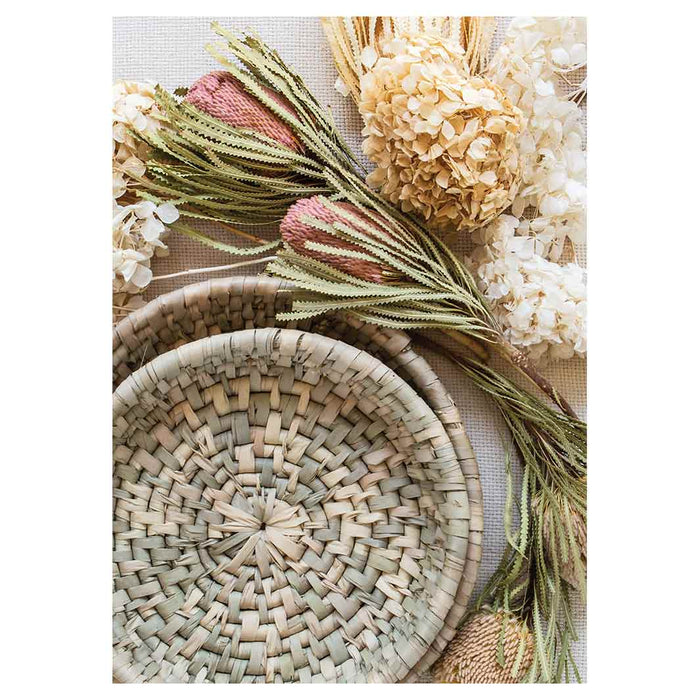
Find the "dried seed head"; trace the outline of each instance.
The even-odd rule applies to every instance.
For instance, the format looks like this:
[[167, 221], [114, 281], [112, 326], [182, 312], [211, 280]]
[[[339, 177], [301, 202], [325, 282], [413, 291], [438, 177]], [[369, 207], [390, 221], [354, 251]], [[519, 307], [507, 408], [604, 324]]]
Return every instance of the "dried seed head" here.
[[523, 118], [500, 87], [481, 76], [470, 77], [462, 48], [439, 35], [407, 34], [384, 43], [381, 55], [362, 78], [359, 108], [365, 122], [363, 152], [379, 167], [369, 176], [368, 183], [381, 187], [382, 194], [405, 211], [418, 211], [430, 223], [442, 228], [469, 230], [485, 225], [511, 203], [517, 192], [519, 177], [518, 138]]
[[[527, 626], [513, 614], [502, 610], [494, 613], [486, 612], [477, 614], [459, 631], [433, 669], [433, 678], [435, 682], [444, 683], [518, 683], [524, 678], [532, 663], [534, 652], [533, 635]], [[503, 644], [503, 667], [499, 662], [499, 646]], [[516, 662], [522, 644], [522, 656], [516, 670]]]
[[[367, 252], [361, 246], [345, 241], [318, 229], [303, 221], [303, 216], [310, 216], [327, 224], [341, 223], [352, 228], [352, 222], [325, 205], [319, 196], [300, 200], [290, 207], [280, 226], [280, 232], [284, 241], [299, 254], [316, 259], [343, 272], [371, 282], [384, 283], [399, 276], [397, 271], [387, 266], [373, 262], [310, 249], [305, 246], [306, 241], [312, 241], [350, 251]], [[377, 239], [386, 238], [388, 234], [381, 230], [356, 207], [346, 203], [334, 203], [334, 207], [341, 209], [372, 227], [376, 232]], [[362, 233], [368, 234], [363, 228]]]
[[[566, 546], [566, 561], [557, 528], [554, 523], [555, 508], [559, 509], [558, 520], [562, 522], [566, 516], [564, 509], [567, 508], [580, 560], [585, 572], [587, 564], [587, 526], [584, 518], [579, 511], [559, 497], [549, 497], [545, 502], [543, 510], [543, 536], [546, 555], [551, 562], [556, 555], [561, 578], [577, 590], [581, 587], [575, 560], [576, 553], [572, 553], [571, 546], [567, 535]], [[541, 496], [537, 495], [533, 500], [533, 507], [537, 507]]]
[[[283, 145], [300, 153], [304, 150], [291, 128], [281, 120], [269, 109], [258, 101], [254, 96], [247, 92], [241, 83], [227, 71], [214, 71], [199, 79], [190, 87], [185, 100], [202, 111], [234, 127], [251, 129], [277, 141]], [[294, 115], [295, 111], [286, 99], [268, 88], [262, 88], [280, 107]]]

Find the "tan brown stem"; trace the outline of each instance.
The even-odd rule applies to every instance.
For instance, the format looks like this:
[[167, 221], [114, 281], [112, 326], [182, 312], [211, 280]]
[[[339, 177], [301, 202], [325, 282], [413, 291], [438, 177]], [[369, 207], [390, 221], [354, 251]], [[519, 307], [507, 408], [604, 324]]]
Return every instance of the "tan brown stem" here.
[[566, 400], [549, 381], [540, 374], [532, 361], [522, 352], [505, 340], [501, 340], [496, 346], [500, 354], [519, 370], [553, 401], [562, 411], [573, 418], [578, 419], [578, 417]]
[[189, 269], [182, 271], [153, 277], [152, 281], [174, 278], [182, 276], [193, 275], [228, 270], [256, 264], [271, 262], [275, 260], [275, 256], [243, 261], [226, 265], [211, 267]]
[[243, 238], [247, 239], [260, 245], [266, 244], [270, 242], [269, 240], [265, 240], [254, 235], [236, 228], [224, 222], [217, 222], [222, 226], [236, 235]]
[[488, 350], [484, 345], [474, 338], [458, 331], [447, 328], [443, 329], [444, 333], [462, 345], [468, 348], [484, 363], [488, 363], [490, 356]]
[[[503, 357], [523, 374], [543, 392], [566, 414], [578, 421], [578, 417], [566, 400], [549, 381], [540, 375], [533, 363], [526, 355], [503, 339], [492, 344]], [[442, 329], [445, 333], [456, 340], [479, 356], [477, 350], [481, 345], [472, 338], [463, 333], [446, 329]], [[417, 344], [430, 348], [436, 346], [449, 356], [450, 352], [444, 344], [433, 340], [421, 333], [411, 333]], [[463, 338], [457, 338], [459, 334]]]

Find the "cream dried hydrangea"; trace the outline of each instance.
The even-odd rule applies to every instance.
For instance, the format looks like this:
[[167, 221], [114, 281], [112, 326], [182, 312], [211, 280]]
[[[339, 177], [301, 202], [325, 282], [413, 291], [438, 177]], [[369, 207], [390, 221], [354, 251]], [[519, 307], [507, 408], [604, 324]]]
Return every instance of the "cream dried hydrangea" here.
[[126, 192], [130, 174], [140, 177], [145, 174], [148, 145], [128, 132], [132, 130], [138, 133], [154, 133], [166, 122], [166, 118], [159, 109], [155, 101], [155, 86], [149, 82], [139, 82], [119, 80], [113, 86], [113, 194], [116, 199]]
[[121, 308], [129, 308], [129, 295], [135, 294], [146, 287], [152, 279], [150, 262], [153, 255], [167, 255], [167, 248], [163, 240], [167, 234], [167, 225], [177, 220], [179, 215], [176, 207], [167, 203], [159, 205], [143, 200], [134, 201], [134, 197], [126, 195], [135, 178], [145, 175], [148, 145], [131, 135], [130, 130], [139, 133], [151, 133], [164, 126], [165, 118], [156, 105], [153, 84], [145, 82], [118, 81], [113, 88], [113, 292], [120, 297], [113, 302]]
[[510, 211], [520, 219], [532, 206], [536, 213], [527, 219], [529, 232], [548, 245], [547, 256], [553, 260], [559, 259], [566, 236], [577, 244], [585, 239], [586, 165], [580, 109], [559, 86], [564, 77], [586, 65], [586, 24], [583, 18], [526, 18], [516, 18], [511, 24], [504, 42], [497, 51], [487, 71], [488, 77], [504, 89], [508, 97], [523, 113], [525, 124], [519, 139], [521, 185]]
[[135, 293], [145, 288], [151, 281], [150, 259], [155, 255], [159, 256], [167, 254], [167, 248], [162, 239], [166, 232], [166, 225], [178, 219], [177, 209], [171, 204], [166, 203], [157, 205], [149, 201], [142, 201], [128, 205], [120, 205], [115, 200], [113, 210], [113, 292]]
[[477, 246], [472, 255], [480, 288], [491, 303], [495, 315], [503, 327], [507, 338], [511, 343], [527, 352], [530, 357], [543, 362], [586, 355], [586, 293], [585, 270], [575, 263], [561, 265], [543, 258], [544, 244], [533, 236], [518, 235], [519, 220], [509, 215], [502, 215], [491, 224], [471, 235]]
[[363, 52], [362, 60], [370, 70], [361, 77], [359, 109], [365, 121], [363, 151], [378, 168], [368, 177], [369, 184], [380, 187], [383, 195], [406, 211], [419, 211], [432, 226], [454, 230], [470, 230], [488, 223], [510, 204], [517, 192], [519, 179], [518, 137], [521, 126], [521, 114], [501, 88], [485, 77], [470, 77], [464, 51], [459, 45], [438, 35], [424, 34], [405, 34], [383, 43], [380, 57], [370, 46]]

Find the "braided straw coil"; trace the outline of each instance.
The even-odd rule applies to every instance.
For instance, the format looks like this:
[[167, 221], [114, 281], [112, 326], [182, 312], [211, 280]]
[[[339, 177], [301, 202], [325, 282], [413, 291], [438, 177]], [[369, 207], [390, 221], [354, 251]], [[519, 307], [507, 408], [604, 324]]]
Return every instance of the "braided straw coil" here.
[[466, 610], [476, 579], [481, 558], [481, 543], [483, 531], [483, 502], [477, 463], [457, 409], [441, 382], [428, 363], [411, 348], [408, 336], [401, 330], [383, 329], [348, 316], [332, 314], [302, 321], [282, 322], [276, 320], [276, 314], [290, 310], [291, 300], [288, 282], [262, 276], [239, 276], [193, 284], [163, 295], [123, 319], [114, 329], [113, 372], [115, 386], [150, 359], [192, 340], [243, 329], [279, 326], [311, 330], [344, 341], [377, 357], [409, 383], [425, 400], [444, 425], [453, 445], [466, 480], [470, 510], [467, 560], [459, 582], [453, 606], [429, 649], [404, 680], [415, 681], [433, 665], [454, 635], [457, 627]]
[[[435, 682], [446, 683], [518, 683], [524, 679], [532, 663], [534, 652], [534, 644], [533, 635], [524, 623], [505, 611], [499, 611], [494, 613], [486, 612], [475, 615], [459, 632], [433, 670]], [[502, 665], [498, 661], [502, 653]]]
[[412, 388], [375, 357], [339, 341], [303, 331], [266, 328], [204, 338], [161, 355], [131, 375], [114, 392], [114, 447], [115, 635], [114, 676], [121, 682], [397, 682], [422, 659], [451, 609], [467, 556], [469, 511], [466, 481], [444, 425]]

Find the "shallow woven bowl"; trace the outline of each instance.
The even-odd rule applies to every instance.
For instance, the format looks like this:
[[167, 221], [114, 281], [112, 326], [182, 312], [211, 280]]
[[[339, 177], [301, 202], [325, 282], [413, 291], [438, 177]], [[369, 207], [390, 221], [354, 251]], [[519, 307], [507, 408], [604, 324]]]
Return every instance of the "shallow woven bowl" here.
[[291, 309], [291, 286], [279, 279], [262, 276], [236, 276], [195, 283], [162, 295], [128, 316], [115, 326], [113, 337], [113, 372], [115, 387], [134, 371], [156, 356], [193, 340], [247, 328], [288, 327], [309, 330], [344, 341], [379, 358], [412, 386], [440, 419], [450, 437], [467, 483], [470, 511], [467, 560], [459, 582], [453, 605], [439, 633], [421, 660], [404, 679], [406, 683], [426, 678], [425, 674], [454, 636], [459, 622], [467, 609], [479, 569], [483, 531], [483, 500], [477, 463], [458, 410], [446, 389], [429, 364], [411, 346], [410, 339], [402, 330], [381, 328], [340, 313], [300, 321], [286, 322], [277, 320], [276, 315]]
[[469, 507], [466, 481], [444, 425], [410, 386], [375, 357], [339, 341], [303, 331], [262, 328], [206, 338], [161, 355], [126, 379], [114, 393], [115, 645], [114, 675], [121, 682], [169, 681], [174, 682], [397, 682], [425, 656], [451, 609], [468, 554]]

